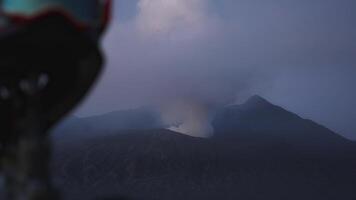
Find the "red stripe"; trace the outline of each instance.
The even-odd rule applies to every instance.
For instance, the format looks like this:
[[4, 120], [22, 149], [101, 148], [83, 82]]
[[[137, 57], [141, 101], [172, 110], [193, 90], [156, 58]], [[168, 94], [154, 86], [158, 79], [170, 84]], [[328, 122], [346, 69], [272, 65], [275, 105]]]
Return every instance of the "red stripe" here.
[[73, 16], [63, 9], [59, 8], [51, 8], [42, 11], [34, 15], [28, 16], [27, 15], [15, 14], [2, 13], [2, 15], [8, 18], [13, 22], [18, 25], [28, 24], [32, 22], [48, 16], [54, 14], [58, 14], [63, 16], [78, 29], [83, 30], [89, 27], [89, 24], [76, 20], [75, 19]]
[[[59, 7], [55, 7], [53, 8], [49, 8], [42, 11], [34, 15], [29, 16], [25, 15], [17, 14], [12, 14], [6, 13], [0, 10], [0, 17], [4, 16], [8, 18], [13, 22], [19, 25], [26, 24], [28, 24], [32, 22], [52, 14], [58, 14], [63, 16], [70, 22], [78, 29], [81, 30], [85, 30], [89, 28], [93, 24], [87, 23], [83, 22], [85, 21], [76, 20], [76, 18], [71, 14], [64, 9]], [[110, 20], [111, 16], [111, 4], [112, 4], [111, 0], [105, 0], [104, 5], [103, 15], [101, 20], [98, 21], [99, 22], [101, 21], [102, 24], [98, 24], [100, 29], [104, 30], [108, 24]], [[2, 29], [2, 27], [0, 27], [0, 32]]]
[[106, 0], [104, 6], [104, 10], [103, 23], [104, 29], [107, 26], [111, 19], [111, 15], [112, 1], [110, 0]]

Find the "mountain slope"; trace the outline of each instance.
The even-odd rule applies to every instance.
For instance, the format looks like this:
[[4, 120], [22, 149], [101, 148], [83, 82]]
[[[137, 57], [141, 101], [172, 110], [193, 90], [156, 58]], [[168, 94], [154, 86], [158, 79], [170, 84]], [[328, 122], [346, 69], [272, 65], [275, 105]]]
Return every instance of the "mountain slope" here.
[[149, 131], [134, 131], [83, 141], [79, 144], [69, 146], [57, 152], [55, 165], [56, 179], [58, 184], [65, 192], [69, 199], [90, 199], [94, 196], [102, 196], [106, 194], [118, 194], [127, 196], [133, 199], [164, 199], [177, 200], [184, 199], [191, 200], [202, 199], [206, 200], [215, 199], [304, 199], [308, 200], [329, 199], [356, 199], [356, 193], [353, 188], [356, 181], [356, 170], [355, 149], [340, 149], [339, 153], [322, 152], [316, 153], [299, 149], [282, 142], [267, 142], [263, 143], [245, 140], [241, 141], [230, 139], [206, 139], [194, 138], [165, 130], [151, 130]]
[[56, 140], [60, 140], [64, 138], [76, 139], [86, 137], [98, 136], [121, 130], [138, 130], [147, 129], [162, 128], [163, 126], [158, 113], [155, 109], [146, 107], [141, 108], [126, 110], [116, 111], [108, 113], [101, 115], [80, 118], [76, 117], [71, 117], [65, 120], [54, 131], [54, 136]]
[[245, 103], [241, 105], [237, 105], [229, 106], [219, 111], [214, 118], [213, 123], [215, 129], [219, 136], [224, 136], [226, 137], [239, 135], [241, 137], [259, 137], [263, 139], [277, 139], [288, 140], [295, 143], [299, 142], [300, 145], [328, 145], [345, 145], [345, 143], [350, 143], [350, 141], [330, 130], [310, 120], [304, 119], [299, 116], [271, 103], [259, 96], [253, 96]]
[[57, 143], [53, 166], [56, 183], [63, 189], [68, 199], [79, 200], [94, 199], [94, 196], [125, 196], [129, 199], [146, 200], [198, 200], [202, 199], [207, 200], [219, 199], [226, 200], [244, 199], [253, 200], [268, 199], [309, 200], [351, 200], [356, 199], [356, 193], [354, 189], [356, 182], [356, 143], [347, 140], [327, 129], [311, 121], [303, 119], [298, 116], [268, 102], [260, 97], [255, 96], [244, 104], [226, 107], [216, 114], [214, 125], [216, 132], [215, 137], [208, 139], [195, 138], [162, 129], [141, 129], [125, 131], [121, 130], [105, 135], [70, 143]]

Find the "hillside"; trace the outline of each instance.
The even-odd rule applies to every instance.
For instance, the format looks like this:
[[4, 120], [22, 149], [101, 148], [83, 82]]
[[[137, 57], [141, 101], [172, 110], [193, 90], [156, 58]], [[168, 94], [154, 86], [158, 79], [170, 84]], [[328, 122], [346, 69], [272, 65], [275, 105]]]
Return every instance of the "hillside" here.
[[195, 138], [162, 129], [142, 129], [125, 131], [119, 130], [113, 133], [81, 140], [80, 142], [58, 143], [53, 166], [57, 184], [64, 190], [68, 200], [94, 199], [98, 196], [125, 196], [117, 199], [158, 200], [201, 200], [219, 199], [228, 200], [242, 199], [257, 200], [261, 199], [316, 200], [340, 200], [351, 200], [356, 199], [356, 193], [354, 189], [356, 182], [356, 145], [328, 129], [309, 120], [302, 119], [298, 116], [268, 102], [260, 97], [253, 97], [244, 104], [227, 107], [218, 112], [214, 121], [216, 132], [215, 137], [208, 139]]

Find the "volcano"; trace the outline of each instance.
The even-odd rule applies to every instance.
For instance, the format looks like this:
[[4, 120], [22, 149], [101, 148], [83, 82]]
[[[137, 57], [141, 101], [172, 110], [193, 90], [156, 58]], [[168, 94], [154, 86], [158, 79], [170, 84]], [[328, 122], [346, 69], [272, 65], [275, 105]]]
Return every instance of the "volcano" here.
[[[196, 138], [163, 129], [156, 120], [150, 120], [156, 123], [146, 126], [127, 129], [119, 129], [100, 135], [100, 124], [92, 132], [99, 132], [91, 137], [69, 142], [63, 140], [57, 143], [53, 165], [53, 171], [57, 185], [62, 189], [67, 199], [96, 199], [93, 197], [106, 197], [110, 199], [167, 200], [214, 200], [218, 199], [227, 200], [243, 199], [254, 200], [284, 199], [295, 200], [335, 200], [356, 200], [356, 192], [353, 188], [356, 184], [356, 143], [346, 139], [321, 125], [301, 117], [269, 102], [261, 97], [253, 96], [245, 104], [228, 106], [218, 111], [213, 121], [215, 136], [209, 139]], [[109, 115], [95, 117], [92, 123], [108, 117]], [[82, 124], [88, 119], [75, 119]], [[110, 120], [115, 120], [115, 115], [111, 114]], [[156, 115], [150, 114], [148, 118]]]

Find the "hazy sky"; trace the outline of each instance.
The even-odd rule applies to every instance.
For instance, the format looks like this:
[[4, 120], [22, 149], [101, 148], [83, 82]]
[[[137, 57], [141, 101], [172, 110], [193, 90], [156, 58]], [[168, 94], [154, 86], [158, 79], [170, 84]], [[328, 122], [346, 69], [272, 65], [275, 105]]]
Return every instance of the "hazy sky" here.
[[350, 138], [356, 139], [356, 95], [354, 87], [356, 83], [356, 0], [212, 0], [115, 0], [115, 12], [111, 26], [103, 41], [103, 48], [107, 57], [106, 68], [101, 79], [90, 97], [77, 111], [77, 115], [90, 115], [155, 103], [162, 103], [176, 99], [193, 100], [208, 104], [221, 105], [242, 101], [252, 94], [259, 94], [274, 103], [284, 107], [302, 116], [318, 122]]

